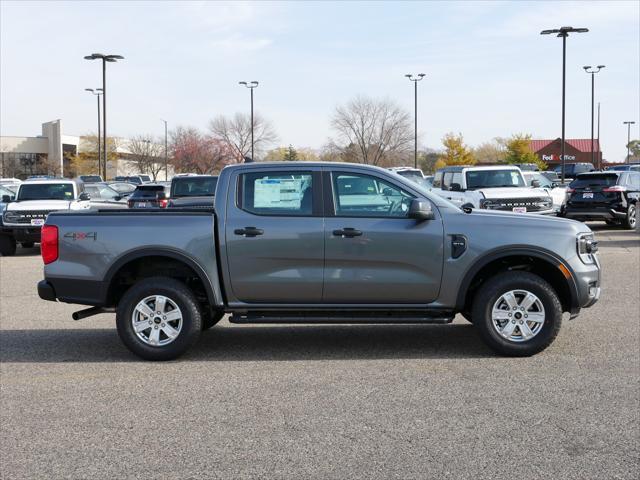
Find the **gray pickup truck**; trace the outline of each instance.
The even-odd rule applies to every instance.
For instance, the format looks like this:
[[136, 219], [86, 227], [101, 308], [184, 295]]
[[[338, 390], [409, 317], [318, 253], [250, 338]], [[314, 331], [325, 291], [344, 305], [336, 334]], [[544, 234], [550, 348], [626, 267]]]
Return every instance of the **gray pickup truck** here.
[[173, 359], [187, 350], [198, 338], [202, 330], [211, 327], [227, 313], [232, 323], [449, 323], [458, 312], [475, 325], [481, 337], [499, 354], [527, 357], [546, 348], [557, 336], [564, 311], [573, 317], [599, 300], [600, 272], [596, 243], [590, 229], [577, 221], [532, 215], [460, 208], [392, 172], [375, 167], [337, 163], [244, 163], [226, 168], [220, 173], [213, 209], [56, 212], [49, 215], [41, 235], [45, 278], [37, 285], [40, 298], [93, 306], [75, 313], [75, 320], [102, 312], [116, 312], [117, 331], [125, 345], [138, 356], [153, 360]]

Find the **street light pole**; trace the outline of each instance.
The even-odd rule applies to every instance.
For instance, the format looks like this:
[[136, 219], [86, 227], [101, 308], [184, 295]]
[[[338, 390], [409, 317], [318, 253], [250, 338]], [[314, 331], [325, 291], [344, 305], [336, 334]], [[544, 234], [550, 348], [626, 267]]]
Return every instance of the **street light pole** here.
[[561, 37], [563, 42], [562, 73], [562, 133], [561, 156], [561, 183], [565, 184], [565, 96], [566, 74], [566, 39], [569, 33], [574, 33], [572, 32], [581, 33], [588, 32], [587, 28], [562, 27], [558, 29], [543, 30], [540, 35], [546, 35], [554, 33], [558, 33], [557, 37]]
[[165, 132], [165, 181], [169, 180], [168, 179], [168, 146], [167, 137], [168, 139], [167, 121], [163, 119], [160, 120], [164, 122]]
[[120, 55], [106, 55], [99, 53], [94, 53], [84, 57], [87, 60], [94, 60], [98, 59], [102, 60], [102, 70], [103, 84], [102, 88], [103, 104], [103, 150], [104, 154], [103, 171], [103, 179], [107, 181], [107, 169], [108, 151], [107, 146], [106, 105], [106, 62], [115, 62], [118, 60], [124, 59], [124, 57]]
[[253, 90], [259, 85], [259, 81], [253, 81], [249, 82], [241, 81], [238, 83], [250, 89], [251, 113], [251, 160], [254, 161], [254, 101], [254, 97]]
[[85, 88], [85, 90], [90, 92], [97, 97], [97, 125], [98, 131], [97, 133], [98, 137], [97, 141], [98, 151], [98, 176], [101, 172], [101, 164], [102, 160], [101, 151], [101, 124], [100, 101], [100, 97], [102, 94], [103, 89], [101, 88], [93, 89], [89, 88]]
[[597, 169], [601, 169], [601, 160], [599, 159], [597, 163], [593, 161], [595, 157], [594, 146], [594, 96], [595, 74], [605, 67], [604, 65], [599, 65], [592, 69], [592, 66], [584, 66], [583, 68], [585, 72], [591, 75], [591, 162]]
[[623, 124], [627, 125], [628, 129], [627, 148], [627, 152], [626, 163], [628, 164], [630, 161], [630, 131], [631, 125], [635, 124], [635, 121], [624, 121]]
[[417, 110], [417, 86], [418, 82], [422, 80], [425, 75], [423, 72], [414, 77], [413, 74], [407, 74], [404, 76], [414, 83], [414, 168], [418, 169], [417, 168], [417, 145], [418, 141], [417, 126], [418, 121]]

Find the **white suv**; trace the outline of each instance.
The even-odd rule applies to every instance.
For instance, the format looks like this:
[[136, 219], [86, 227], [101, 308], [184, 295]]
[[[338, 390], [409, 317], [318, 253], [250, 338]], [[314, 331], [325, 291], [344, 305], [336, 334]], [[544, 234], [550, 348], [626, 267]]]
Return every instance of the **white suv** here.
[[436, 172], [433, 183], [433, 192], [451, 201], [458, 206], [468, 205], [476, 208], [509, 211], [520, 213], [554, 214], [553, 200], [544, 189], [528, 187], [521, 171], [517, 166], [505, 165], [503, 166], [458, 166], [446, 167]]

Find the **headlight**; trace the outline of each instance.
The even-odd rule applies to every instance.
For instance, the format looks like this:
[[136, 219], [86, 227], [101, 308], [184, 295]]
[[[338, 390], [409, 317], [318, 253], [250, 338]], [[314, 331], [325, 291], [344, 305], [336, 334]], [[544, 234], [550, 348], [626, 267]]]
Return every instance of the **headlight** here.
[[4, 221], [9, 223], [16, 222], [20, 220], [22, 216], [18, 213], [9, 211], [10, 212], [5, 212], [4, 217]]
[[484, 198], [486, 199], [481, 199], [479, 202], [479, 208], [482, 209], [490, 209], [495, 208], [496, 204], [490, 199], [488, 199]]
[[594, 260], [593, 255], [597, 253], [598, 250], [597, 241], [595, 241], [593, 233], [582, 233], [577, 235], [577, 252], [581, 260], [586, 264], [593, 264]]

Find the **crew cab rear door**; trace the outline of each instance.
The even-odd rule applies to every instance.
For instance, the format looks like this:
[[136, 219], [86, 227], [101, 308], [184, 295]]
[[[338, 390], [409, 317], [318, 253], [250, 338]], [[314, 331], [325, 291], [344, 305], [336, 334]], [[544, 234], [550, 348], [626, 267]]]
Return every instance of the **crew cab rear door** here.
[[443, 262], [443, 226], [435, 205], [436, 219], [419, 222], [407, 216], [411, 200], [416, 196], [390, 178], [355, 170], [326, 170], [323, 175], [325, 206], [325, 262], [323, 303], [357, 304], [424, 304], [435, 300], [439, 294]]
[[324, 252], [321, 176], [320, 168], [304, 166], [285, 168], [274, 166], [262, 168], [248, 168], [234, 174], [230, 180], [232, 194], [227, 199], [227, 216], [225, 220], [225, 239], [231, 289], [230, 302], [259, 303], [320, 303], [322, 295]]

